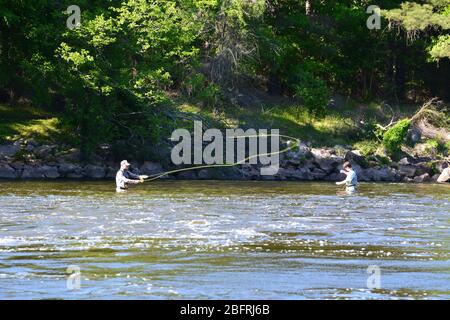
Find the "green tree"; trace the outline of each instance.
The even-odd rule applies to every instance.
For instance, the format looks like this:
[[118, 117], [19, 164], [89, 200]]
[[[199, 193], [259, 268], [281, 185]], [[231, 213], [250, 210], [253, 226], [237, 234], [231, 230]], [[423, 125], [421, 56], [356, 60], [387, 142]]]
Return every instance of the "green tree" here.
[[450, 58], [450, 2], [447, 0], [427, 0], [426, 3], [408, 2], [401, 3], [401, 8], [384, 11], [385, 15], [393, 25], [397, 25], [402, 27], [407, 31], [409, 38], [414, 39], [420, 36], [430, 36], [431, 40], [428, 46], [428, 52], [431, 60], [436, 61], [445, 58]]

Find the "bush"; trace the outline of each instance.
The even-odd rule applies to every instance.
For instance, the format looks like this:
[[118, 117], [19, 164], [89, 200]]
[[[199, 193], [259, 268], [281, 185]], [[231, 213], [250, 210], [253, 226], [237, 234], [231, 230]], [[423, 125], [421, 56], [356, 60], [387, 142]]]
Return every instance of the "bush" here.
[[379, 146], [377, 142], [372, 140], [365, 140], [355, 144], [355, 148], [360, 151], [363, 156], [366, 156], [375, 154]]
[[450, 141], [449, 141], [445, 143], [443, 147], [444, 151], [445, 156], [446, 155], [449, 155], [450, 153]]
[[404, 119], [399, 121], [396, 125], [384, 132], [383, 137], [383, 144], [387, 151], [391, 153], [395, 153], [400, 151], [401, 146], [406, 138], [407, 132], [411, 124], [409, 119]]
[[441, 151], [441, 145], [439, 141], [435, 139], [429, 139], [431, 140], [427, 140], [425, 144], [425, 151], [428, 153], [433, 155], [434, 156]]
[[315, 76], [311, 73], [302, 71], [298, 76], [298, 82], [294, 85], [295, 95], [300, 98], [310, 114], [314, 116], [321, 117], [325, 115], [326, 111], [326, 106], [328, 101], [329, 95], [329, 91], [325, 81]]

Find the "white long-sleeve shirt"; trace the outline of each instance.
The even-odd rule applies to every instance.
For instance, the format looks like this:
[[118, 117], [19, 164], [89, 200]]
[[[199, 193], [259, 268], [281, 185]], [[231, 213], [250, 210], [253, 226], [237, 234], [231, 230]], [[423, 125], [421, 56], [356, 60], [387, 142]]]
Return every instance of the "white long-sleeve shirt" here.
[[[119, 190], [124, 190], [128, 188], [128, 184], [135, 184], [139, 183], [139, 175], [134, 174], [127, 170], [119, 170], [116, 175], [116, 188], [119, 192]], [[133, 179], [137, 179], [138, 180], [133, 180]]]

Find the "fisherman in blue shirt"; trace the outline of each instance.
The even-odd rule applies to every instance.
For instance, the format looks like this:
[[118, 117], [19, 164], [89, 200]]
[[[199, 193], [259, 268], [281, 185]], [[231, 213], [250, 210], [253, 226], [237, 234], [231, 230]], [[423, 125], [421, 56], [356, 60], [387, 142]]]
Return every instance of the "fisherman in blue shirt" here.
[[335, 183], [338, 185], [346, 185], [346, 189], [347, 193], [352, 193], [357, 191], [357, 184], [358, 186], [357, 175], [355, 171], [354, 171], [350, 162], [345, 162], [343, 165], [343, 170], [340, 172], [346, 175], [346, 179], [342, 181], [338, 182]]
[[129, 164], [127, 160], [122, 160], [120, 170], [117, 172], [116, 177], [116, 191], [118, 192], [122, 192], [128, 189], [128, 185], [131, 184], [136, 184], [143, 183], [145, 178], [146, 179], [148, 178], [148, 176], [142, 175], [137, 175], [129, 171], [130, 163]]

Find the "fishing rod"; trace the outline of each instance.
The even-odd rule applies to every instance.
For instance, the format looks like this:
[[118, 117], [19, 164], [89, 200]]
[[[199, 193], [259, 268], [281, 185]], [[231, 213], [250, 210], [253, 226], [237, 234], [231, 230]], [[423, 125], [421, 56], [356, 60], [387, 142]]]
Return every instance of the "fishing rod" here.
[[220, 164], [208, 165], [197, 166], [179, 169], [164, 172], [148, 176], [144, 181], [148, 182], [156, 180], [168, 175], [181, 172], [210, 168], [228, 167], [232, 167], [240, 165], [245, 163], [250, 160], [258, 157], [267, 156], [271, 156], [285, 153], [292, 150], [300, 145], [300, 139], [286, 135], [274, 134], [261, 135], [253, 135], [233, 137], [233, 139], [242, 138], [255, 138], [261, 137], [265, 138], [275, 136], [282, 138], [290, 139], [295, 141], [294, 145], [289, 145], [288, 141], [288, 147], [278, 151], [269, 153], [259, 154], [253, 155], [235, 163]]

